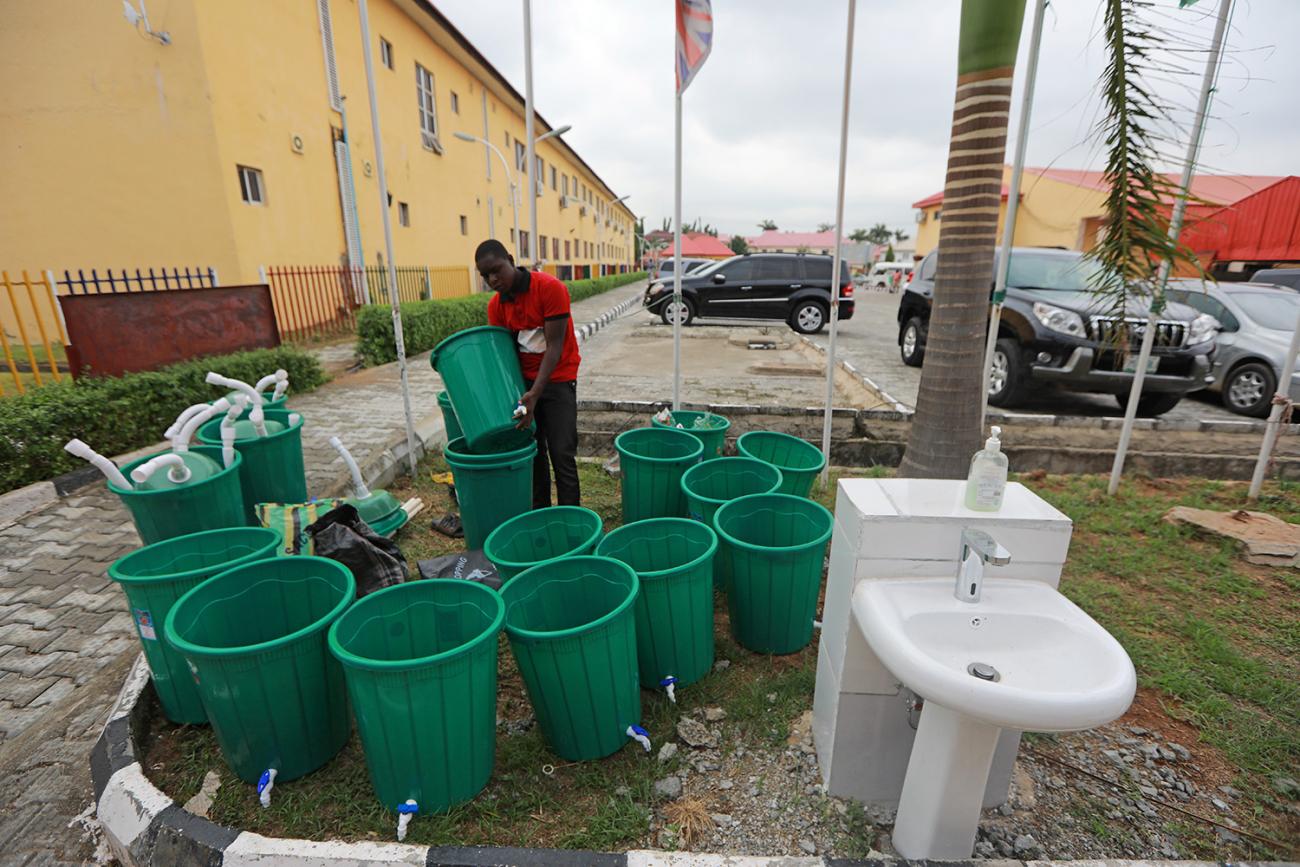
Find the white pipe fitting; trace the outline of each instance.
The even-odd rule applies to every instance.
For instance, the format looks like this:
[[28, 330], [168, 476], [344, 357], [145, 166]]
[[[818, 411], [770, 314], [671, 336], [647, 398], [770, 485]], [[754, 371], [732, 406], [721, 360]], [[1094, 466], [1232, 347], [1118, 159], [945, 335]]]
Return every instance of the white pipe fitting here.
[[265, 437], [268, 433], [264, 421], [263, 400], [259, 391], [247, 383], [237, 380], [225, 377], [215, 372], [209, 372], [206, 376], [206, 382], [225, 388], [237, 390], [246, 395], [252, 407], [250, 419], [256, 432], [259, 437]]
[[261, 775], [257, 785], [257, 791], [260, 805], [264, 808], [269, 808], [271, 801], [271, 795], [275, 779], [279, 771], [274, 768], [270, 768]]
[[236, 437], [235, 423], [247, 404], [247, 398], [241, 394], [236, 396], [220, 425], [222, 444], [222, 450], [223, 466], [229, 467], [235, 462], [235, 451], [234, 444]]
[[164, 438], [171, 441], [179, 432], [185, 423], [196, 414], [206, 410], [210, 404], [206, 403], [200, 403], [188, 407], [179, 414], [173, 423], [164, 433]]
[[276, 372], [267, 375], [258, 380], [254, 386], [255, 390], [259, 393], [263, 393], [265, 390], [278, 382], [281, 374], [288, 374], [282, 370], [277, 370]]
[[282, 370], [276, 370], [276, 382], [273, 394], [273, 400], [279, 400], [287, 390], [289, 384], [287, 371]]
[[181, 484], [188, 481], [192, 475], [184, 461], [181, 453], [167, 453], [153, 458], [132, 470], [131, 477], [138, 483], [144, 483], [158, 470], [165, 466], [169, 467], [168, 474], [168, 479], [174, 483]]
[[71, 454], [89, 462], [102, 472], [108, 480], [118, 487], [125, 490], [132, 490], [133, 486], [110, 459], [96, 452], [81, 440], [74, 438], [65, 444], [64, 449]]
[[337, 436], [332, 436], [329, 441], [330, 445], [340, 454], [352, 476], [355, 496], [360, 500], [370, 496], [371, 492], [365, 483], [361, 472], [353, 457]]
[[226, 398], [222, 398], [207, 406], [203, 411], [193, 414], [173, 437], [172, 441], [174, 453], [181, 454], [188, 452], [190, 443], [197, 430], [210, 419], [230, 409], [230, 403]]
[[418, 812], [418, 805], [415, 800], [409, 799], [399, 806], [398, 811], [399, 815], [397, 829], [396, 833], [398, 842], [404, 841], [407, 834], [407, 827], [412, 819]]

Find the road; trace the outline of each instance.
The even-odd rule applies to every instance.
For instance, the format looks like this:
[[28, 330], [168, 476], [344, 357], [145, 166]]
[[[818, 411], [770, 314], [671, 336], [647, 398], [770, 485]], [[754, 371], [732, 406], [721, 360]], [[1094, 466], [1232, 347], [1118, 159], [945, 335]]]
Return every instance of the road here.
[[[899, 402], [909, 407], [915, 407], [921, 370], [904, 365], [898, 354], [896, 313], [899, 295], [874, 291], [856, 292], [855, 316], [840, 326], [837, 342], [837, 356], [846, 359]], [[1122, 416], [1113, 396], [1075, 393], [1048, 387], [1039, 387], [1032, 398], [1013, 412], [1020, 414], [1043, 414], [1089, 416]], [[1217, 396], [1200, 395], [1188, 397], [1161, 417], [1172, 420], [1195, 420], [1204, 419], [1248, 421], [1247, 417], [1228, 412], [1219, 402]], [[824, 332], [814, 337], [814, 341], [824, 349], [828, 344], [828, 335]]]

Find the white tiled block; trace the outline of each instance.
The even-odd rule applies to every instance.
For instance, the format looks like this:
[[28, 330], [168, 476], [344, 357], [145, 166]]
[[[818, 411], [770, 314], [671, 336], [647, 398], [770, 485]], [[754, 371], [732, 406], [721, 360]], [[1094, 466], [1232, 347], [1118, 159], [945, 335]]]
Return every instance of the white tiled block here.
[[834, 730], [833, 761], [826, 775], [828, 792], [839, 797], [850, 797], [866, 803], [896, 804], [900, 795], [915, 732], [909, 726], [905, 698], [901, 695], [885, 696], [842, 693], [839, 702], [839, 722]]
[[892, 695], [898, 692], [900, 685], [897, 680], [880, 661], [866, 640], [861, 627], [856, 621], [851, 619], [847, 633], [843, 668], [840, 677], [840, 690], [847, 693]]
[[812, 732], [823, 783], [827, 783], [833, 759], [833, 749], [839, 699], [839, 683], [831, 668], [824, 643], [819, 647], [814, 699]]
[[[952, 559], [927, 561], [891, 559], [861, 559], [856, 562], [855, 580], [873, 580], [877, 579], [930, 577], [955, 579], [957, 563], [955, 555]], [[998, 577], [1042, 581], [1054, 587], [1058, 586], [1062, 567], [1062, 563], [1018, 562], [1014, 560], [1005, 566], [988, 566], [985, 573], [986, 577]]]
[[833, 530], [826, 590], [822, 614], [822, 642], [831, 655], [832, 668], [837, 677], [841, 670], [854, 581], [854, 554], [841, 527], [837, 523]]
[[969, 518], [938, 522], [933, 519], [898, 519], [864, 524], [859, 551], [859, 557], [885, 559], [956, 560], [961, 544], [961, 532], [966, 529], [982, 530], [990, 535], [1010, 553], [1013, 561], [1064, 563], [1068, 552], [1072, 526], [1068, 523], [1032, 527], [1024, 522]]

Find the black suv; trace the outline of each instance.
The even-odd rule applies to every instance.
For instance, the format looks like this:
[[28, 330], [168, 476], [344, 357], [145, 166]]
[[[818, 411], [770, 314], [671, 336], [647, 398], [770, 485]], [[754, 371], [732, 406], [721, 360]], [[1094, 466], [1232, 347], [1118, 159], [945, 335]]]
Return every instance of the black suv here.
[[[1014, 248], [990, 379], [989, 403], [1009, 408], [1023, 401], [1032, 381], [1056, 383], [1070, 390], [1114, 394], [1122, 409], [1126, 404], [1149, 307], [1134, 299], [1120, 322], [1089, 289], [1096, 265], [1078, 252], [1033, 248]], [[1217, 322], [1189, 306], [1169, 302], [1160, 320], [1137, 413], [1152, 417], [1172, 409], [1186, 393], [1204, 388], [1210, 381], [1210, 362]], [[898, 310], [898, 341], [903, 362], [913, 367], [922, 365], [937, 270], [936, 250], [925, 257], [902, 296]], [[1129, 347], [1118, 346], [1120, 330], [1127, 324]]]
[[[828, 320], [831, 291], [833, 257], [823, 255], [795, 254], [743, 254], [707, 266], [682, 277], [681, 321], [685, 326], [696, 318], [731, 318], [786, 321], [796, 332], [807, 334], [820, 332]], [[665, 323], [672, 324], [677, 312], [672, 302], [673, 279], [651, 282], [642, 300], [645, 308], [660, 315]], [[853, 289], [847, 263], [841, 260], [839, 319], [848, 320], [854, 313]]]

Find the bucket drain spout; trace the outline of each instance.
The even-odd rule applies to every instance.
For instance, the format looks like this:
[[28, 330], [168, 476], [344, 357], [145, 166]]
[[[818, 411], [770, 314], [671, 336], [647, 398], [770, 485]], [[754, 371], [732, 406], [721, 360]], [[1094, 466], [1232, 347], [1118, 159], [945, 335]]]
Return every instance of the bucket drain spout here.
[[660, 685], [664, 688], [669, 701], [676, 705], [675, 690], [675, 686], [678, 681], [674, 676], [669, 675], [660, 680]]
[[629, 726], [625, 732], [629, 738], [636, 740], [644, 749], [648, 753], [652, 748], [650, 739], [647, 731], [638, 725], [633, 724]]
[[412, 818], [418, 814], [418, 805], [415, 800], [409, 799], [402, 804], [398, 806], [397, 811], [399, 815], [396, 834], [398, 843], [404, 841], [407, 833], [407, 828]]
[[257, 784], [257, 793], [259, 797], [259, 802], [263, 808], [269, 808], [271, 801], [271, 794], [276, 776], [278, 772], [275, 768], [268, 768], [261, 776]]

